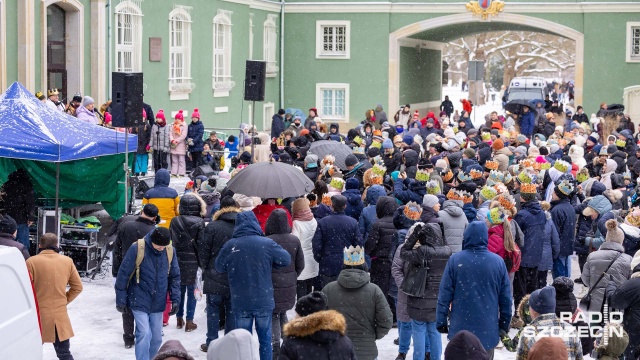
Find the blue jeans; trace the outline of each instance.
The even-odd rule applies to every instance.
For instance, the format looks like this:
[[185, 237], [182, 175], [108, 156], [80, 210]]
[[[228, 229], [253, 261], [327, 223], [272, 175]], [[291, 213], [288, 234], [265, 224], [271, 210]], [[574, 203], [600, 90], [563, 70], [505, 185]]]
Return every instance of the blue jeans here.
[[570, 256], [560, 256], [553, 261], [553, 267], [552, 274], [554, 279], [560, 276], [569, 277], [571, 272], [571, 267]]
[[398, 330], [399, 338], [399, 353], [407, 354], [410, 347], [412, 332], [412, 322], [407, 322], [397, 321]]
[[260, 360], [272, 360], [272, 342], [271, 344], [272, 336], [272, 312], [270, 311], [255, 312], [249, 311], [236, 311], [235, 313], [236, 327], [245, 329], [252, 333], [253, 324], [255, 320], [255, 326], [259, 341], [259, 350]]
[[182, 318], [184, 314], [185, 296], [186, 298], [187, 311], [186, 318], [187, 320], [192, 321], [194, 318], [196, 303], [197, 302], [194, 293], [195, 285], [181, 285], [181, 298], [177, 314], [176, 315], [177, 318]]
[[[441, 334], [436, 329], [436, 322], [423, 322], [412, 320], [412, 332], [414, 345], [413, 360], [424, 360], [426, 352], [430, 352], [431, 359], [435, 360], [439, 360], [442, 352]], [[429, 340], [427, 343], [426, 339], [427, 334]]]
[[163, 313], [161, 312], [149, 314], [145, 312], [134, 310], [132, 310], [135, 321], [135, 350], [136, 360], [151, 360], [157, 353], [162, 343]]
[[29, 232], [29, 228], [28, 224], [18, 224], [17, 226], [17, 230], [16, 241], [17, 241], [24, 245], [28, 253], [30, 247]]
[[220, 311], [221, 305], [224, 305], [225, 311], [225, 334], [226, 334], [235, 329], [235, 319], [231, 308], [230, 297], [228, 296], [223, 296], [215, 294], [207, 294], [206, 299], [207, 297], [207, 325], [206, 344], [208, 345], [212, 340], [218, 339], [218, 335], [220, 326]]

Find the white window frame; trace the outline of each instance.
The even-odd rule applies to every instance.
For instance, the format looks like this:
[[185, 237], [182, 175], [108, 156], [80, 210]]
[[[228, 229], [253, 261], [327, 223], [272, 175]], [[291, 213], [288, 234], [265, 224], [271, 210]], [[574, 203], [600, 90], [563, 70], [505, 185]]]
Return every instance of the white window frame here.
[[268, 14], [267, 19], [264, 23], [263, 40], [263, 58], [266, 63], [266, 77], [275, 77], [278, 71], [277, 60], [277, 23], [276, 25], [277, 15], [273, 14]]
[[[189, 11], [192, 8], [177, 5], [173, 11], [169, 14], [169, 74], [168, 83], [170, 96], [170, 100], [188, 100], [191, 92], [195, 89], [195, 85], [192, 81], [191, 74], [192, 33], [191, 28], [192, 21]], [[179, 34], [173, 30], [179, 27], [181, 29]], [[176, 59], [182, 60], [177, 66]], [[176, 45], [179, 41], [180, 45]]]
[[[350, 85], [351, 84], [345, 83], [316, 83], [316, 107], [318, 110], [318, 115], [322, 120], [326, 122], [328, 120], [339, 122], [349, 122], [349, 115]], [[344, 115], [340, 116], [337, 116], [333, 114], [328, 114], [324, 113], [323, 107], [324, 101], [323, 94], [325, 90], [343, 90], [345, 95], [344, 98]], [[335, 99], [335, 95], [333, 98]]]
[[[214, 97], [221, 97], [228, 96], [231, 89], [235, 86], [235, 82], [232, 81], [231, 68], [232, 61], [231, 57], [232, 53], [232, 25], [230, 16], [232, 12], [218, 9], [218, 13], [213, 19], [213, 59], [212, 64], [213, 68], [212, 75], [212, 85], [214, 92]], [[222, 38], [218, 32], [224, 31]], [[221, 40], [222, 44], [217, 43]]]
[[[350, 59], [350, 21], [326, 20], [318, 20], [316, 23], [316, 59]], [[324, 51], [324, 27], [339, 27], [344, 25], [345, 29], [345, 50], [343, 53], [333, 52], [328, 52]]]
[[[114, 66], [116, 72], [142, 72], [142, 35], [143, 29], [142, 20], [143, 14], [141, 8], [137, 4], [132, 1], [125, 0], [120, 2], [115, 9], [115, 58], [115, 62]], [[131, 24], [131, 41], [125, 41], [125, 32], [120, 30], [120, 23], [126, 23], [126, 20], [129, 20]], [[121, 65], [121, 62], [126, 64]], [[127, 67], [127, 62], [130, 62]]]
[[631, 51], [633, 38], [633, 32], [632, 34], [634, 28], [640, 28], [640, 22], [627, 22], [626, 43], [626, 63], [640, 63], [640, 54], [636, 55], [632, 55]]
[[275, 114], [275, 104], [271, 102], [268, 102], [263, 104], [263, 131], [270, 131], [271, 129], [271, 124], [272, 118]]
[[248, 59], [253, 61], [253, 57], [254, 37], [254, 22], [253, 24], [254, 13], [250, 13], [249, 24], [249, 55]]

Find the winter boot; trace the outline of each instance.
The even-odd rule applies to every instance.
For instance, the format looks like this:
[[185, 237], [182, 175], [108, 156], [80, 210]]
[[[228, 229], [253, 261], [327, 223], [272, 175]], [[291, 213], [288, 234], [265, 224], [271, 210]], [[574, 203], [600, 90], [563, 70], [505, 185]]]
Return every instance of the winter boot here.
[[184, 319], [182, 318], [176, 318], [177, 322], [177, 329], [182, 329], [184, 326]]
[[207, 353], [208, 351], [208, 346], [205, 342], [205, 344], [201, 344], [200, 349], [203, 352]]
[[430, 353], [431, 352], [426, 352], [425, 355], [425, 360], [431, 360]]
[[398, 353], [398, 354], [395, 360], [406, 360], [406, 354], [404, 353]]
[[186, 324], [185, 329], [186, 332], [190, 332], [197, 329], [197, 324], [194, 323], [193, 320], [187, 320]]

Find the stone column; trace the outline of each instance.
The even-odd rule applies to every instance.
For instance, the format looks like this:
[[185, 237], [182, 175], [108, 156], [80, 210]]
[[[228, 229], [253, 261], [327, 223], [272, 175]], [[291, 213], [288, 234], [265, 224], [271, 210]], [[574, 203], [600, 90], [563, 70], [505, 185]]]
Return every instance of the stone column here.
[[18, 77], [18, 81], [30, 91], [35, 93], [35, 45], [34, 30], [35, 16], [34, 1], [18, 1]]
[[91, 95], [97, 104], [102, 104], [107, 100], [108, 96], [106, 87], [107, 85], [107, 73], [106, 65], [107, 61], [106, 44], [106, 23], [107, 19], [106, 8], [106, 0], [91, 0], [91, 81]]

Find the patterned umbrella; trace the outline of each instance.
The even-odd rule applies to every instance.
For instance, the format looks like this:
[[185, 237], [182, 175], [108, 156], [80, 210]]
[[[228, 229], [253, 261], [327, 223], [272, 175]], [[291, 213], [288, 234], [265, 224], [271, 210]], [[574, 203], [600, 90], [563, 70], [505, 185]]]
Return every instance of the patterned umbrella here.
[[270, 161], [252, 164], [241, 170], [227, 183], [227, 187], [235, 193], [242, 194], [246, 196], [255, 196], [263, 199], [272, 198], [279, 198], [298, 197], [308, 193], [314, 188], [314, 184], [299, 168], [283, 163]]

